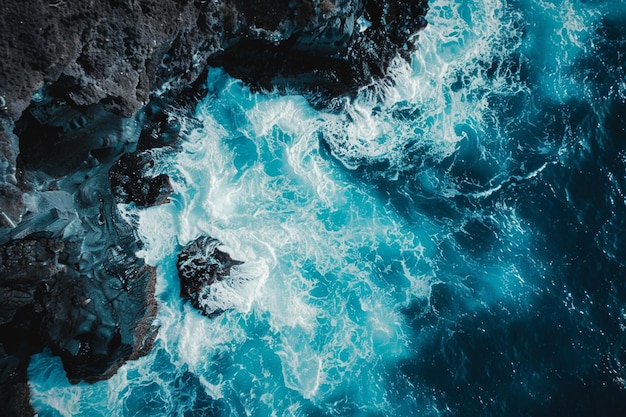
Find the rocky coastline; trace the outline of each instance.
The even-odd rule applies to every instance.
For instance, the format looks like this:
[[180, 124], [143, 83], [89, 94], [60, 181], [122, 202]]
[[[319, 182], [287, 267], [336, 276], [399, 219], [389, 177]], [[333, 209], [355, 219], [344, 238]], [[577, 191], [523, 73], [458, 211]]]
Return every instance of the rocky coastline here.
[[337, 96], [350, 95], [385, 78], [394, 58], [409, 59], [418, 32], [426, 26], [426, 0], [304, 0], [300, 1], [228, 0], [113, 0], [103, 1], [65, 0], [5, 1], [0, 7], [0, 206], [0, 409], [6, 415], [33, 416], [26, 373], [30, 356], [47, 348], [61, 358], [69, 380], [93, 382], [111, 377], [123, 363], [149, 353], [156, 335], [155, 269], [134, 255], [142, 246], [132, 223], [116, 208], [118, 203], [147, 207], [166, 203], [173, 190], [166, 175], [150, 177], [151, 149], [165, 146], [175, 151], [180, 131], [175, 114], [192, 113], [196, 100], [202, 97], [207, 66], [219, 66], [258, 89], [295, 88], [308, 95], [313, 105], [326, 106]]

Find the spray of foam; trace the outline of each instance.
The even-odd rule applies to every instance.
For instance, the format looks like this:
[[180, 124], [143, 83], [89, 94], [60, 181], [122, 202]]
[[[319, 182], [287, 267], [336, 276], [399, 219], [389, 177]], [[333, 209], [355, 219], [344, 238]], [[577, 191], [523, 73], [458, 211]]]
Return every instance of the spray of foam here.
[[[432, 246], [429, 237], [406, 229], [390, 208], [382, 206], [366, 190], [356, 186], [319, 152], [319, 131], [336, 120], [336, 116], [314, 112], [302, 97], [257, 96], [216, 70], [209, 81], [215, 85], [215, 95], [200, 106], [198, 116], [204, 127], [189, 134], [181, 152], [170, 164], [177, 192], [171, 204], [140, 213], [139, 231], [147, 245], [142, 255], [159, 266], [159, 296], [162, 300], [160, 343], [177, 366], [201, 375], [213, 397], [220, 398], [255, 389], [255, 384], [270, 384], [261, 402], [271, 409], [288, 397], [292, 407], [304, 399], [318, 404], [345, 388], [345, 379], [361, 380], [360, 395], [385, 401], [385, 388], [376, 383], [380, 365], [405, 354], [407, 333], [396, 310], [414, 296], [425, 296], [432, 267], [427, 263]], [[212, 293], [211, 303], [232, 308], [214, 321], [207, 320], [176, 299], [177, 288], [172, 252], [199, 234], [208, 234], [225, 243], [232, 258], [243, 260], [245, 270], [235, 271], [235, 279]], [[276, 353], [281, 365], [278, 375], [269, 358], [261, 357], [258, 368], [237, 361], [247, 361], [260, 350]], [[236, 365], [216, 371], [210, 357], [229, 357]], [[269, 328], [260, 339], [252, 336], [260, 322]], [[253, 393], [244, 407], [251, 409], [260, 406]], [[361, 373], [363, 361], [380, 364]]]

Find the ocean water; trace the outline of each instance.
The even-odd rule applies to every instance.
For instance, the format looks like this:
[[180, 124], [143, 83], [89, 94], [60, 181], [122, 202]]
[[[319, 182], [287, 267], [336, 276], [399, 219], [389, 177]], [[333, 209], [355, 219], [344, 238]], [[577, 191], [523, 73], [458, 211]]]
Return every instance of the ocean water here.
[[[344, 103], [341, 111], [317, 111], [299, 94], [255, 93], [217, 69], [209, 71], [207, 96], [197, 107], [196, 121], [187, 120], [181, 153], [163, 154], [154, 170], [170, 174], [176, 191], [169, 205], [139, 211], [125, 205], [119, 209], [137, 223], [146, 247], [139, 255], [158, 268], [159, 334], [152, 354], [124, 366], [112, 379], [94, 384], [68, 384], [59, 361], [46, 352], [34, 358], [29, 369], [35, 409], [44, 416], [626, 416], [626, 69], [625, 1], [434, 0], [411, 64], [399, 62], [393, 67], [393, 83], [384, 83]], [[219, 239], [233, 258], [246, 261], [214, 289], [208, 302], [227, 313], [209, 320], [180, 299], [175, 263], [180, 248], [202, 233]]]

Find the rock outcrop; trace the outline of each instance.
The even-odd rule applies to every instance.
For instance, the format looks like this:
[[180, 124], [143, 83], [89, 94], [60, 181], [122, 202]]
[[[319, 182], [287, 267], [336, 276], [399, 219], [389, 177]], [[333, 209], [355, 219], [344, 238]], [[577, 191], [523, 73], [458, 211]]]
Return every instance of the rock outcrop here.
[[[65, 110], [57, 112], [54, 120], [44, 121], [44, 126], [60, 132], [66, 157], [78, 160], [87, 158], [92, 149], [107, 150], [106, 135], [100, 135], [102, 143], [83, 144], [88, 136], [109, 124], [109, 119], [122, 124], [133, 117], [150, 99], [150, 93], [164, 88], [174, 96], [203, 72], [208, 57], [220, 47], [224, 37], [222, 5], [214, 1], [160, 0], [116, 0], [98, 1], [66, 0], [58, 1], [38, 0], [26, 2], [11, 0], [0, 5], [0, 25], [3, 29], [0, 38], [0, 95], [5, 103], [0, 113], [1, 122], [0, 143], [0, 223], [9, 227], [17, 223], [28, 208], [22, 200], [24, 180], [18, 176], [16, 160], [25, 147], [33, 149], [29, 134], [17, 135], [13, 132], [15, 123], [29, 106], [38, 109], [40, 101], [53, 101]], [[85, 133], [79, 137], [66, 137], [77, 125]], [[91, 132], [84, 130], [83, 121], [92, 128]], [[50, 156], [50, 164], [57, 164]], [[48, 147], [57, 147], [55, 142]]]
[[[425, 26], [426, 0], [277, 0], [88, 0], [5, 0], [0, 7], [0, 253], [0, 408], [8, 415], [32, 415], [28, 400], [27, 368], [30, 355], [47, 347], [61, 357], [70, 381], [96, 381], [112, 375], [123, 363], [149, 351], [157, 330], [152, 323], [157, 310], [154, 298], [155, 271], [134, 255], [142, 246], [131, 223], [118, 210], [117, 203], [146, 207], [167, 203], [172, 187], [166, 174], [152, 175], [153, 147], [166, 147], [174, 152], [180, 131], [176, 116], [192, 110], [196, 99], [202, 96], [206, 65], [218, 65], [256, 88], [294, 88], [308, 94], [313, 103], [324, 105], [338, 95], [350, 95], [384, 77], [391, 62], [398, 57], [407, 59], [415, 46], [415, 34]], [[195, 277], [181, 294], [200, 306], [197, 295], [239, 263], [217, 249], [214, 239], [194, 242], [180, 259], [183, 276]], [[193, 249], [205, 254], [208, 263], [188, 271], [186, 265], [198, 264]]]
[[227, 253], [218, 248], [223, 244], [216, 239], [206, 236], [201, 236], [183, 247], [178, 257], [177, 264], [178, 274], [181, 284], [180, 296], [184, 299], [189, 300], [191, 304], [203, 314], [211, 318], [223, 313], [224, 309], [217, 306], [212, 302], [212, 286], [218, 282], [230, 278], [232, 267], [243, 264], [242, 261], [235, 260]]
[[[14, 380], [22, 380], [30, 356], [46, 347], [61, 358], [69, 380], [94, 382], [111, 376], [124, 362], [149, 352], [157, 330], [153, 323], [157, 305], [154, 299], [155, 269], [134, 256], [141, 244], [136, 237], [133, 228], [119, 215], [110, 192], [106, 175], [99, 174], [85, 179], [82, 171], [58, 183], [60, 189], [39, 192], [31, 203], [37, 207], [37, 212], [27, 214], [18, 226], [5, 233], [0, 241], [0, 297], [3, 307], [0, 313], [0, 361], [2, 393], [9, 393]], [[5, 402], [13, 399], [7, 395], [1, 397], [4, 411], [9, 409]]]
[[[361, 88], [374, 85], [387, 76], [387, 71], [393, 60], [399, 58], [408, 60], [415, 49], [415, 35], [426, 26], [425, 16], [428, 9], [427, 0], [381, 1], [344, 1], [298, 2], [291, 19], [273, 20], [269, 18], [263, 1], [251, 1], [240, 0], [235, 2], [243, 20], [249, 28], [243, 35], [233, 38], [229, 47], [211, 57], [209, 64], [223, 67], [234, 77], [245, 80], [254, 87], [262, 89], [282, 88], [306, 91], [312, 104], [326, 106], [336, 97], [345, 95], [352, 96]], [[295, 2], [283, 1], [284, 5], [271, 7], [269, 16], [275, 15], [277, 10], [289, 10], [287, 5]]]

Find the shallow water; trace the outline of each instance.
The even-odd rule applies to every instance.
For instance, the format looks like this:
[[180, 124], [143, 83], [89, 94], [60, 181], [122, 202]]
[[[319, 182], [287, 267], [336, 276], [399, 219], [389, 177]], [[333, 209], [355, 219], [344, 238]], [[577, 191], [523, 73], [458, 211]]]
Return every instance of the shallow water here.
[[[176, 191], [171, 204], [142, 211], [120, 206], [121, 211], [139, 220], [139, 232], [146, 244], [141, 256], [158, 268], [159, 336], [152, 354], [124, 366], [112, 379], [91, 385], [69, 385], [58, 360], [45, 353], [34, 358], [29, 370], [35, 407], [41, 416], [260, 416], [438, 416], [619, 415], [626, 407], [626, 196], [626, 34], [626, 5], [622, 2], [566, 1], [556, 4], [544, 1], [432, 1], [428, 28], [421, 33], [412, 64], [396, 63], [392, 83], [364, 93], [335, 113], [314, 110], [302, 96], [254, 93], [219, 70], [209, 72], [208, 95], [197, 108], [198, 124], [190, 122], [180, 154], [163, 156], [155, 171], [170, 174]], [[178, 250], [201, 233], [220, 239], [232, 257], [246, 262], [214, 290], [210, 302], [229, 311], [215, 319], [208, 319], [180, 300], [175, 264]]]

